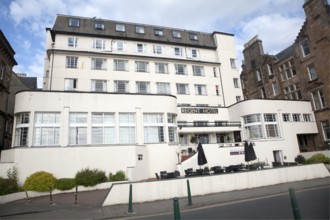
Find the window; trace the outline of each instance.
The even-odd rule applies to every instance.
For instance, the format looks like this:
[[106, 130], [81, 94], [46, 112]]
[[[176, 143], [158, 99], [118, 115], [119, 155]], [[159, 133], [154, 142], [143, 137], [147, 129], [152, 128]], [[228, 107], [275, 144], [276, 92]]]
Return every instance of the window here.
[[236, 96], [236, 102], [240, 102], [241, 100], [241, 96]]
[[206, 91], [206, 85], [195, 85], [195, 94], [198, 95], [206, 95], [207, 94]]
[[162, 30], [158, 29], [155, 29], [154, 32], [155, 36], [163, 36], [164, 35]]
[[321, 89], [318, 90], [311, 93], [314, 106], [314, 110], [318, 110], [322, 109], [326, 107], [325, 98], [324, 100], [323, 90]]
[[107, 70], [107, 59], [99, 58], [91, 58], [91, 69], [96, 70]]
[[168, 64], [166, 63], [155, 63], [155, 69], [156, 73], [160, 73], [167, 74], [168, 72]]
[[148, 65], [150, 63], [143, 61], [135, 61], [135, 71], [138, 72], [148, 72], [149, 70]]
[[312, 121], [312, 115], [310, 114], [303, 114], [303, 117], [304, 121], [308, 122]]
[[266, 132], [268, 138], [277, 138], [279, 137], [279, 133], [277, 124], [265, 124]]
[[244, 123], [247, 124], [259, 122], [261, 122], [260, 114], [254, 114], [250, 115], [244, 116]]
[[215, 67], [213, 67], [213, 73], [214, 77], [217, 77], [217, 68]]
[[60, 113], [48, 112], [50, 113], [35, 113], [34, 134], [34, 138], [33, 145], [36, 146], [44, 146], [59, 145], [60, 127]]
[[282, 116], [284, 122], [288, 122], [291, 121], [291, 115], [288, 113], [283, 113]]
[[310, 54], [310, 49], [309, 44], [307, 40], [303, 40], [300, 44], [302, 52], [302, 53], [304, 57]]
[[260, 96], [260, 98], [265, 99], [266, 99], [266, 93], [264, 88], [263, 87], [259, 90]]
[[116, 142], [115, 122], [115, 118], [113, 113], [92, 113], [92, 144], [115, 144]]
[[281, 80], [284, 81], [293, 77], [297, 74], [295, 68], [294, 60], [292, 59], [284, 63], [279, 66], [280, 76], [281, 74]]
[[65, 86], [64, 90], [67, 91], [75, 91], [77, 88], [77, 79], [65, 79], [64, 88]]
[[261, 70], [256, 70], [256, 74], [258, 82], [262, 80], [262, 74]]
[[264, 114], [264, 121], [267, 122], [276, 122], [277, 120], [276, 119], [276, 115], [274, 114]]
[[153, 53], [156, 54], [163, 54], [164, 52], [164, 46], [158, 45], [153, 45]]
[[92, 48], [97, 49], [105, 49], [105, 42], [107, 41], [99, 39], [94, 39], [92, 43]]
[[158, 82], [157, 85], [157, 93], [160, 94], [170, 94], [170, 83], [168, 83]]
[[0, 79], [3, 79], [3, 77], [5, 73], [5, 64], [4, 63], [0, 63]]
[[91, 91], [96, 92], [106, 92], [107, 90], [107, 81], [105, 80], [91, 80]]
[[144, 34], [145, 32], [145, 31], [144, 27], [140, 26], [136, 26], [135, 29], [136, 33], [140, 34]]
[[113, 44], [113, 50], [121, 51], [125, 51], [126, 49], [126, 42], [122, 41], [114, 41]]
[[269, 75], [273, 75], [274, 73], [273, 69], [272, 64], [267, 64], [267, 68], [268, 72]]
[[219, 86], [217, 84], [215, 87], [216, 95], [219, 96]]
[[177, 56], [183, 56], [182, 48], [178, 47], [174, 47], [174, 55]]
[[276, 82], [272, 82], [273, 95], [276, 96], [279, 94], [279, 90], [278, 86]]
[[309, 77], [311, 81], [317, 79], [318, 77], [315, 69], [314, 64], [309, 64], [308, 66], [307, 64], [307, 69], [309, 76]]
[[167, 114], [168, 128], [168, 135], [169, 141], [170, 143], [177, 142], [178, 142], [177, 130], [176, 119], [176, 114], [169, 113]]
[[189, 94], [189, 91], [188, 84], [176, 84], [177, 92], [177, 94]]
[[147, 46], [144, 44], [139, 43], [137, 44], [136, 45], [136, 52], [142, 53], [147, 51], [146, 48]]
[[29, 121], [29, 113], [20, 113], [16, 115], [16, 121], [15, 136], [14, 145], [17, 146], [27, 146], [28, 144], [28, 139]]
[[236, 64], [236, 60], [232, 58], [230, 58], [230, 62], [232, 70], [233, 69], [237, 69]]
[[87, 113], [70, 113], [69, 119], [70, 117], [69, 126], [69, 144], [72, 145], [82, 145], [87, 144]]
[[79, 27], [79, 19], [75, 18], [70, 18], [69, 21], [69, 27]]
[[164, 142], [164, 129], [163, 114], [153, 113], [149, 113], [147, 114], [143, 114], [144, 128], [144, 143], [159, 143]]
[[300, 93], [300, 88], [299, 84], [293, 84], [289, 86], [284, 88], [284, 92], [285, 96], [286, 99], [297, 100], [298, 100], [302, 99], [301, 92]]
[[136, 143], [135, 138], [135, 114], [133, 113], [119, 113], [119, 143], [122, 144], [134, 144]]
[[95, 23], [94, 27], [96, 31], [97, 30], [104, 30], [105, 28], [105, 27], [104, 23]]
[[114, 84], [115, 92], [124, 93], [125, 93], [129, 92], [129, 86], [128, 81], [114, 81]]
[[116, 24], [116, 31], [121, 32], [125, 32], [125, 25], [123, 24]]
[[235, 88], [239, 88], [239, 85], [238, 78], [233, 78], [234, 86]]
[[150, 84], [149, 82], [145, 82], [140, 81], [136, 82], [136, 92], [139, 93], [150, 93]]
[[186, 75], [187, 73], [186, 69], [186, 65], [180, 64], [175, 64], [175, 68], [177, 76], [178, 75]]
[[207, 134], [196, 134], [197, 142], [203, 144], [209, 144], [209, 135]]
[[173, 38], [181, 38], [181, 33], [178, 31], [172, 31], [172, 34]]
[[324, 137], [325, 142], [326, 141], [329, 141], [330, 139], [330, 125], [329, 121], [325, 121], [321, 122], [322, 129]]
[[66, 59], [66, 68], [77, 68], [78, 57], [67, 56]]
[[192, 40], [196, 40], [194, 41], [198, 40], [198, 37], [196, 33], [189, 33], [189, 39]]
[[114, 70], [117, 71], [128, 71], [128, 61], [126, 60], [114, 60]]
[[188, 56], [192, 58], [196, 58], [199, 57], [199, 51], [196, 49], [188, 49]]
[[204, 67], [202, 66], [192, 66], [193, 71], [193, 75], [196, 76], [204, 76]]
[[299, 114], [292, 114], [293, 121], [297, 122], [302, 120], [301, 119], [300, 117], [302, 116]]
[[76, 37], [68, 37], [68, 46], [71, 47], [77, 47], [78, 42], [78, 38]]

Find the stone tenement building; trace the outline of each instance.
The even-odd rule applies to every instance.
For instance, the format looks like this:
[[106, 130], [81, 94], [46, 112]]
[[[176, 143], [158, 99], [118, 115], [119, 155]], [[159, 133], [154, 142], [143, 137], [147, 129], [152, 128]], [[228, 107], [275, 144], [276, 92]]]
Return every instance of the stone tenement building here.
[[[262, 42], [257, 36], [246, 43], [243, 51], [244, 59], [241, 76], [244, 98], [247, 99], [281, 99], [304, 100], [310, 100], [312, 105], [319, 132], [317, 135], [311, 135], [301, 134], [297, 137], [301, 151], [312, 151], [320, 149], [329, 148], [330, 140], [329, 115], [330, 91], [329, 87], [330, 63], [329, 51], [330, 52], [329, 5], [326, 0], [309, 0], [304, 3], [303, 7], [306, 15], [306, 19], [294, 43], [283, 51], [275, 55], [264, 54]], [[301, 118], [287, 118], [287, 122], [292, 121], [302, 120]]]
[[12, 48], [10, 44], [1, 30], [0, 31], [0, 150], [11, 148], [12, 128], [13, 117], [8, 111], [8, 103], [10, 91], [10, 83], [13, 72], [12, 70], [14, 65], [18, 65], [14, 58], [15, 52]]

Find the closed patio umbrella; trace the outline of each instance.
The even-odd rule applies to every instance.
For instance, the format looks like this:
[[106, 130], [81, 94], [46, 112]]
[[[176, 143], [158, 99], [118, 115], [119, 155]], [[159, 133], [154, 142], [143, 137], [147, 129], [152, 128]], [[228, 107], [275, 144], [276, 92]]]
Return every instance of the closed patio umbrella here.
[[198, 164], [199, 166], [203, 165], [207, 163], [207, 161], [203, 148], [201, 143], [199, 143], [197, 148], [198, 154]]
[[248, 143], [246, 140], [244, 144], [245, 160], [247, 162], [252, 161], [256, 159], [256, 156], [252, 143], [248, 144]]

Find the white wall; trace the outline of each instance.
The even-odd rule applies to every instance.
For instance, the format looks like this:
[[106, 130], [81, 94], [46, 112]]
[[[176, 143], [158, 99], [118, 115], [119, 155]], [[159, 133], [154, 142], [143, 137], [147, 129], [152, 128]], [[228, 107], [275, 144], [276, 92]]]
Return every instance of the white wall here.
[[152, 201], [158, 200], [169, 199], [176, 197], [187, 197], [187, 181], [188, 179], [192, 196], [203, 195], [207, 194], [238, 190], [265, 186], [279, 184], [289, 182], [306, 180], [320, 178], [329, 177], [329, 173], [323, 164], [313, 164], [315, 165], [297, 166], [274, 169], [267, 169], [250, 172], [242, 172], [227, 174], [205, 176], [156, 181], [138, 182], [134, 183], [114, 184], [103, 204], [104, 206], [128, 203], [129, 193], [129, 184], [132, 184], [132, 195], [133, 203]]

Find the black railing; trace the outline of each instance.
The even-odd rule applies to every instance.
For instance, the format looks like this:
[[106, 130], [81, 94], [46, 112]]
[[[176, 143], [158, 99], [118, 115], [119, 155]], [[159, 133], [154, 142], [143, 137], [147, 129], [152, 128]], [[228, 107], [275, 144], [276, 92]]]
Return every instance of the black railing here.
[[186, 127], [240, 127], [241, 125], [241, 123], [239, 122], [223, 121], [215, 122], [209, 122], [200, 121], [196, 122], [178, 122], [178, 126], [179, 128]]

